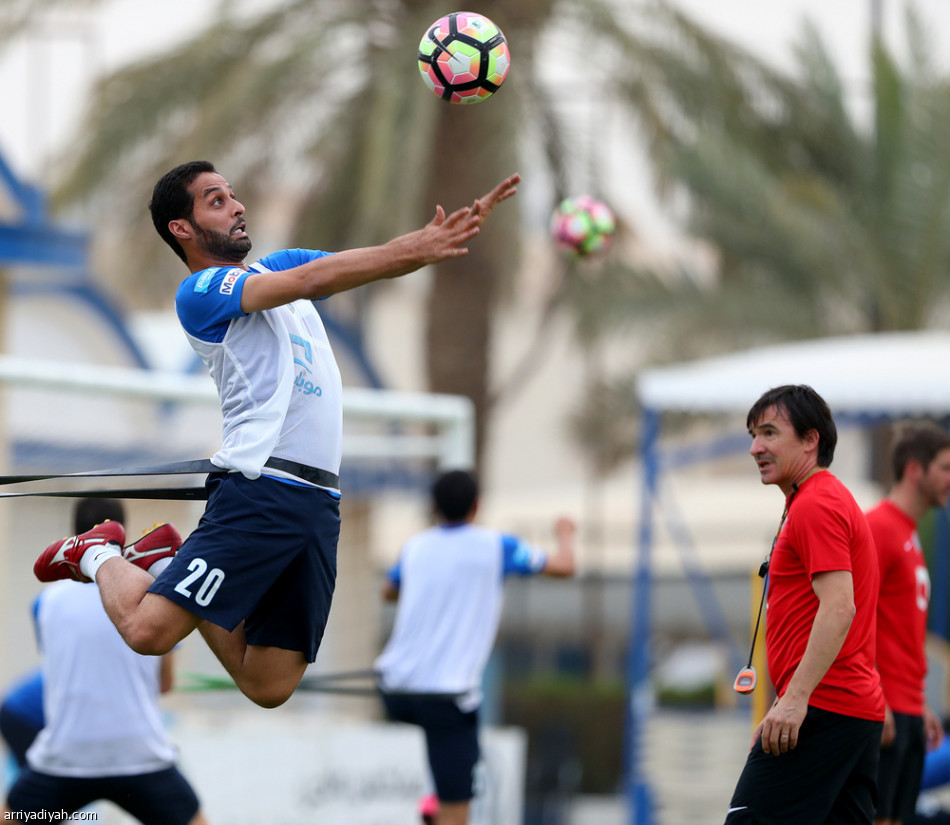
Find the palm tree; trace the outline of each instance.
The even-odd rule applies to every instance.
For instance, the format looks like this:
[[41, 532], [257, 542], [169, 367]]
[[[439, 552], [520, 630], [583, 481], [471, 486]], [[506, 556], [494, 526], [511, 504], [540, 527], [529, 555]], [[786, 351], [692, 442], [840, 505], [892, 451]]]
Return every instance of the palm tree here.
[[[762, 342], [855, 332], [920, 329], [945, 320], [950, 294], [950, 142], [950, 83], [937, 70], [924, 25], [911, 8], [907, 14], [909, 63], [900, 66], [877, 38], [869, 50], [872, 81], [866, 106], [855, 106], [825, 44], [807, 23], [796, 47], [797, 69], [790, 75], [779, 71], [662, 3], [621, 31], [613, 31], [614, 21], [592, 12], [591, 25], [614, 34], [616, 90], [636, 111], [647, 133], [659, 191], [686, 203], [686, 230], [709, 249], [716, 265], [704, 270], [685, 260], [668, 267], [638, 265], [615, 259], [575, 282], [572, 298], [579, 329], [596, 336], [639, 329], [649, 344], [648, 360], [669, 360]], [[590, 445], [603, 431], [601, 411], [625, 409], [627, 421], [635, 417], [630, 375], [622, 375], [598, 387], [575, 423]], [[598, 445], [598, 453], [620, 459], [635, 447], [629, 428], [616, 425], [622, 440]]]
[[[101, 80], [85, 124], [59, 170], [55, 204], [85, 203], [105, 248], [136, 251], [136, 260], [154, 262], [137, 268], [133, 284], [124, 265], [111, 265], [113, 286], [135, 304], [167, 303], [175, 260], [162, 251], [142, 207], [155, 177], [185, 158], [210, 157], [232, 180], [252, 214], [276, 206], [290, 215], [291, 228], [281, 242], [332, 249], [376, 243], [427, 220], [437, 202], [451, 208], [469, 202], [517, 166], [525, 106], [547, 117], [547, 102], [531, 75], [533, 39], [552, 10], [553, 0], [531, 0], [512, 7], [497, 0], [482, 3], [479, 10], [503, 26], [518, 68], [489, 102], [472, 107], [443, 104], [425, 90], [414, 65], [420, 36], [445, 9], [426, 0], [353, 0], [347, 2], [290, 0], [253, 17], [234, 17], [225, 5], [214, 23], [168, 52], [125, 68]], [[482, 445], [488, 413], [492, 319], [503, 285], [519, 268], [520, 221], [513, 201], [504, 219], [491, 221], [468, 257], [435, 267], [426, 316], [427, 374], [431, 391], [465, 394], [476, 403], [478, 444]], [[333, 302], [357, 313], [372, 289]], [[555, 141], [549, 139], [538, 154], [559, 162]]]
[[[664, 268], [634, 264], [620, 255], [581, 278], [568, 273], [563, 296], [574, 304], [581, 341], [632, 328], [648, 331], [655, 346], [648, 359], [666, 359], [759, 341], [855, 330], [912, 328], [932, 323], [945, 308], [948, 164], [943, 151], [950, 115], [946, 82], [937, 74], [921, 21], [909, 12], [910, 66], [900, 68], [878, 41], [871, 51], [873, 124], [869, 129], [849, 107], [845, 86], [817, 32], [807, 27], [798, 45], [798, 73], [781, 73], [661, 2], [638, 3], [624, 14], [603, 0], [526, 0], [515, 7], [491, 0], [479, 8], [506, 29], [517, 68], [490, 103], [460, 108], [435, 101], [414, 77], [414, 53], [422, 30], [445, 10], [425, 0], [290, 1], [255, 16], [239, 16], [223, 4], [218, 19], [170, 52], [132, 65], [103, 80], [79, 140], [71, 145], [60, 171], [56, 203], [89, 203], [107, 248], [134, 249], [138, 260], [150, 260], [131, 285], [124, 266], [110, 266], [113, 280], [132, 303], [165, 303], [176, 263], [160, 250], [142, 205], [154, 177], [184, 158], [211, 156], [236, 184], [251, 209], [260, 214], [278, 197], [294, 223], [286, 242], [335, 248], [378, 242], [427, 218], [435, 202], [463, 204], [516, 166], [528, 123], [541, 124], [533, 154], [545, 158], [560, 196], [570, 175], [571, 154], [563, 151], [564, 122], [534, 70], [535, 51], [557, 25], [580, 33], [588, 76], [622, 79], [611, 89], [647, 135], [659, 193], [688, 201], [685, 227], [712, 250], [718, 263], [711, 275], [686, 262]], [[518, 266], [519, 222], [512, 216], [490, 225], [468, 258], [436, 268], [427, 311], [427, 372], [431, 390], [466, 394], [476, 402], [480, 445], [492, 402], [488, 355], [494, 309]], [[371, 290], [341, 299], [357, 313]], [[22, 19], [18, 4], [0, 4], [13, 24]]]
[[[112, 252], [111, 283], [132, 305], [167, 305], [181, 266], [158, 241], [143, 207], [156, 177], [181, 161], [201, 157], [212, 159], [236, 188], [252, 216], [277, 211], [291, 228], [272, 240], [282, 244], [335, 249], [378, 243], [428, 220], [437, 202], [449, 208], [468, 203], [515, 169], [527, 150], [535, 162], [551, 170], [556, 196], [561, 196], [571, 154], [562, 150], [552, 98], [534, 75], [535, 46], [554, 14], [555, 0], [483, 0], [477, 9], [502, 27], [510, 43], [514, 67], [503, 88], [489, 101], [469, 108], [442, 103], [427, 91], [417, 75], [416, 54], [421, 36], [446, 8], [426, 0], [287, 0], [254, 16], [232, 16], [226, 3], [214, 23], [168, 52], [127, 67], [101, 80], [84, 126], [57, 171], [56, 205], [85, 207], [102, 247]], [[518, 268], [523, 231], [517, 200], [504, 204], [505, 215], [493, 216], [467, 256], [434, 268], [426, 310], [426, 372], [430, 391], [465, 395], [474, 401], [479, 465], [491, 408], [500, 391], [491, 387], [490, 343], [495, 312]], [[350, 569], [340, 576], [338, 603], [360, 613], [349, 622], [363, 641], [346, 640], [344, 657], [366, 653], [371, 594], [362, 589], [372, 564], [358, 541], [343, 554]], [[331, 310], [359, 316], [363, 304], [386, 284], [334, 297]], [[346, 504], [347, 542], [364, 527], [361, 501], [350, 497]], [[586, 0], [562, 0], [558, 7], [583, 7]], [[358, 665], [357, 661], [338, 661], [337, 666]]]

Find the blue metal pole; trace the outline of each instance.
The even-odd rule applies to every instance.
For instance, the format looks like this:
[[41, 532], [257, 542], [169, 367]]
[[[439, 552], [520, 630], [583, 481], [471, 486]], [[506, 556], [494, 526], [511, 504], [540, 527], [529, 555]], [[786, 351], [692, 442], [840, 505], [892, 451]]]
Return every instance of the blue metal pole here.
[[645, 737], [645, 729], [652, 702], [650, 679], [651, 651], [651, 596], [652, 574], [651, 556], [653, 533], [653, 505], [656, 495], [659, 466], [658, 443], [661, 413], [654, 409], [643, 409], [641, 424], [641, 443], [642, 481], [638, 553], [633, 585], [627, 665], [627, 697], [625, 769], [628, 801], [629, 825], [654, 825], [654, 803], [642, 762], [642, 753]]
[[942, 508], [936, 515], [936, 525], [932, 564], [934, 573], [929, 608], [929, 629], [945, 640], [950, 634], [950, 627], [948, 627], [948, 582], [950, 582], [950, 522], [948, 522], [948, 508]]

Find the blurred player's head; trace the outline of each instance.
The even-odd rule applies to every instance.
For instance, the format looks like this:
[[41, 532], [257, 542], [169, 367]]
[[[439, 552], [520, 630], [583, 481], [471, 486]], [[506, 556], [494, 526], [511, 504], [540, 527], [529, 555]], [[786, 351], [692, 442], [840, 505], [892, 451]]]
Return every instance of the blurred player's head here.
[[155, 185], [149, 207], [153, 223], [159, 234], [182, 261], [187, 263], [185, 252], [169, 228], [170, 221], [182, 219], [194, 222], [194, 196], [189, 187], [199, 175], [208, 172], [212, 173], [216, 171], [212, 163], [205, 161], [193, 161], [179, 165], [163, 175]]
[[120, 500], [107, 498], [85, 498], [78, 501], [74, 513], [74, 533], [79, 535], [108, 520], [114, 521], [124, 525], [125, 517], [124, 507]]
[[813, 389], [806, 385], [785, 385], [768, 390], [762, 395], [751, 408], [747, 416], [747, 427], [751, 430], [771, 407], [782, 412], [794, 429], [799, 439], [804, 438], [809, 431], [814, 430], [818, 436], [817, 462], [819, 467], [828, 468], [832, 463], [837, 441], [837, 430], [829, 407], [822, 397]]
[[950, 496], [950, 432], [938, 426], [928, 423], [904, 424], [898, 429], [892, 450], [892, 468], [896, 484], [911, 485], [922, 503], [927, 506], [945, 507]]
[[432, 497], [434, 509], [439, 519], [449, 523], [458, 523], [469, 519], [474, 513], [478, 498], [479, 492], [477, 480], [472, 473], [460, 470], [452, 470], [444, 473], [437, 478], [432, 489]]
[[903, 477], [908, 464], [912, 460], [917, 461], [925, 471], [941, 451], [950, 449], [950, 432], [936, 425], [927, 423], [902, 424], [898, 429], [892, 449], [892, 467], [895, 480], [900, 481]]

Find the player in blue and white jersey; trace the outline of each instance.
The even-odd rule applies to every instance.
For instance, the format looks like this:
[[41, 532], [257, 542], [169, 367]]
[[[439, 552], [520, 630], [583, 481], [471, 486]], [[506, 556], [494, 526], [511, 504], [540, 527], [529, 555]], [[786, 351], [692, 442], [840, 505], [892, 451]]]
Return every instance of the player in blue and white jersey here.
[[465, 825], [469, 804], [474, 795], [473, 773], [479, 757], [477, 730], [483, 672], [493, 647], [501, 615], [504, 579], [511, 575], [568, 577], [574, 575], [574, 521], [563, 517], [555, 522], [557, 548], [551, 555], [517, 537], [473, 524], [478, 508], [478, 484], [473, 474], [461, 470], [442, 474], [432, 487], [433, 508], [439, 524], [408, 539], [397, 563], [388, 573], [383, 593], [385, 599], [399, 599], [392, 635], [375, 665], [387, 713], [391, 719], [421, 726], [426, 736], [428, 759], [439, 801], [438, 825]]
[[342, 395], [340, 375], [314, 301], [380, 279], [397, 277], [467, 252], [466, 246], [495, 206], [515, 194], [519, 175], [510, 176], [472, 204], [446, 215], [440, 205], [427, 225], [380, 245], [331, 254], [309, 250], [284, 250], [248, 265], [245, 260], [251, 248], [244, 208], [225, 179], [206, 161], [195, 161], [172, 169], [156, 183], [150, 206], [154, 227], [192, 272], [177, 291], [176, 308], [188, 340], [206, 363], [218, 389], [223, 417], [223, 444], [211, 461], [222, 470], [208, 477], [209, 500], [202, 520], [174, 557], [158, 560], [143, 573], [141, 560], [129, 561], [101, 530], [50, 545], [34, 566], [40, 580], [70, 577], [97, 581], [106, 611], [130, 647], [143, 654], [164, 654], [197, 628], [240, 689], [255, 703], [270, 708], [287, 701], [316, 655], [325, 627], [335, 582], [339, 526], [339, 472], [342, 447]]

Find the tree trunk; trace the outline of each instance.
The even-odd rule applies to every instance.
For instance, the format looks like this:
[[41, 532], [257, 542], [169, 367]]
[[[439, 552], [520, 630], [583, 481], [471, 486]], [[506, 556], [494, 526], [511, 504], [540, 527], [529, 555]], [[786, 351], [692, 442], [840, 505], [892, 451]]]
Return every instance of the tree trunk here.
[[[515, 200], [502, 203], [468, 246], [469, 254], [436, 266], [426, 311], [427, 376], [430, 391], [468, 396], [476, 410], [476, 469], [480, 468], [487, 421], [487, 404], [491, 366], [492, 317], [498, 301], [499, 285], [517, 270], [518, 213]], [[447, 212], [474, 201], [505, 176], [515, 171], [512, 142], [504, 137], [510, 126], [503, 121], [513, 115], [503, 87], [495, 96], [477, 104], [442, 104], [435, 143], [438, 150], [432, 159], [428, 204], [442, 203]]]

